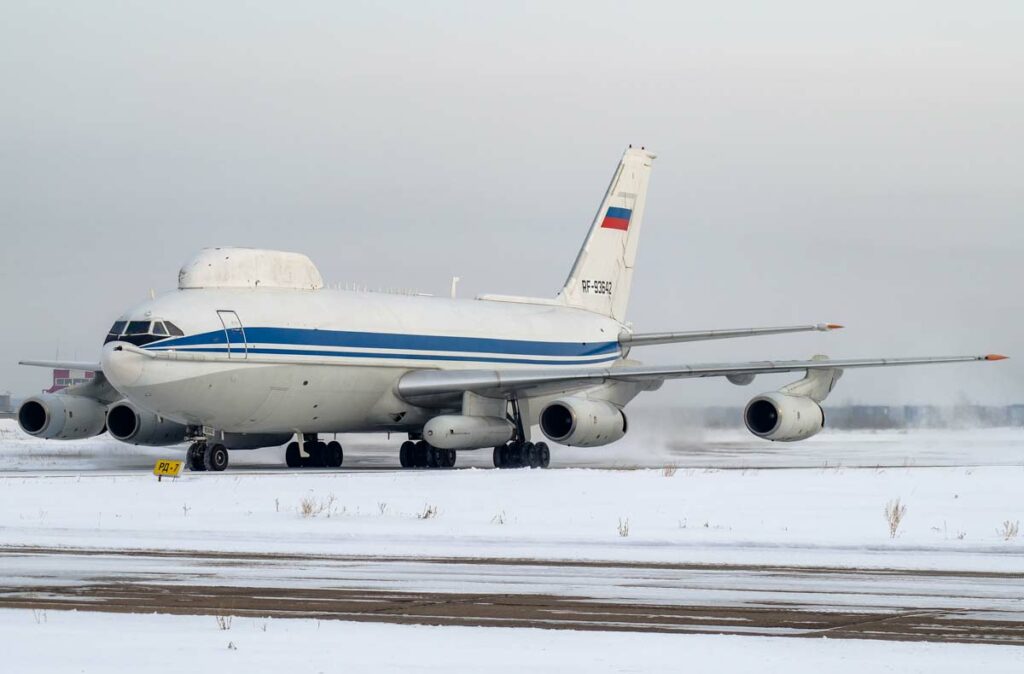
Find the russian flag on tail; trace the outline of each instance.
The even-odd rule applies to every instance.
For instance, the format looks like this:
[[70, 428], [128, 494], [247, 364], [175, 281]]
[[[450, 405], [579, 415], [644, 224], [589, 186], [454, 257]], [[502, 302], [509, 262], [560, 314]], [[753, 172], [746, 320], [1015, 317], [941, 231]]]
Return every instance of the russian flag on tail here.
[[616, 207], [609, 207], [601, 225], [602, 228], [607, 228], [625, 231], [628, 229], [632, 211], [631, 209]]

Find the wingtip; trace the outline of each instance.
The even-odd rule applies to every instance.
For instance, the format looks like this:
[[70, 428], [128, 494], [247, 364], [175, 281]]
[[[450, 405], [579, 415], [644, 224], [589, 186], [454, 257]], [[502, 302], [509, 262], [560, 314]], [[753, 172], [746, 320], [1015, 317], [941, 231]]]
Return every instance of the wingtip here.
[[832, 330], [843, 329], [845, 326], [841, 324], [830, 323], [825, 325], [827, 330]]
[[1005, 355], [997, 354], [989, 354], [984, 357], [985, 360], [990, 361], [996, 361], [1008, 359], [1009, 357]]

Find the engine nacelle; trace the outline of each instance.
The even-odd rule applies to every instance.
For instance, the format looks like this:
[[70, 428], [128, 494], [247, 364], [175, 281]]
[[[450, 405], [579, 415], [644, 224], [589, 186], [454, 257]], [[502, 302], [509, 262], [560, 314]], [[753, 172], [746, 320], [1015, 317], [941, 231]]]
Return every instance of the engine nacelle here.
[[778, 392], [770, 392], [755, 397], [747, 405], [744, 411], [744, 422], [749, 431], [759, 437], [770, 440], [783, 442], [804, 440], [818, 433], [824, 426], [824, 413], [820, 405], [811, 398]]
[[47, 439], [60, 439], [64, 440], [88, 438], [104, 433], [106, 406], [91, 398], [64, 394], [42, 394], [28, 398], [18, 408], [18, 423], [22, 430], [30, 435]]
[[621, 439], [627, 431], [627, 420], [623, 410], [608, 402], [574, 397], [554, 401], [545, 406], [540, 415], [540, 429], [548, 439], [568, 446], [591, 447], [606, 445]]
[[120, 441], [136, 445], [155, 446], [166, 446], [180, 443], [185, 440], [186, 427], [179, 423], [164, 419], [153, 413], [138, 408], [130, 402], [122, 401], [111, 406], [107, 412], [107, 424], [110, 435]]
[[440, 415], [429, 420], [425, 425], [423, 431], [423, 439], [434, 447], [449, 449], [476, 449], [501, 445], [508, 441], [513, 436], [513, 426], [509, 421], [496, 417], [455, 415]]

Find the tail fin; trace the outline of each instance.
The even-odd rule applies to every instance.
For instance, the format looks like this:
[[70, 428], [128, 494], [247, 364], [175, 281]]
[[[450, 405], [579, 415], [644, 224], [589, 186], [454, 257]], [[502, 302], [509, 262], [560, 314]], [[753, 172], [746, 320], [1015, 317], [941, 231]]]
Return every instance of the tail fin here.
[[558, 299], [565, 304], [610, 316], [619, 321], [624, 320], [629, 298], [647, 190], [654, 154], [645, 150], [630, 147], [623, 155], [563, 289], [558, 293]]

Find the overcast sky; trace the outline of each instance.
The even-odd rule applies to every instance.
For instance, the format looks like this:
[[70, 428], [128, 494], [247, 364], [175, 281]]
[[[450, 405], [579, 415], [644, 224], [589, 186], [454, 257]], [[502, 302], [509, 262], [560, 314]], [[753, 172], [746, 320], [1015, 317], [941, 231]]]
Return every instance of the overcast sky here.
[[[849, 326], [839, 332], [634, 350], [648, 363], [678, 363], [773, 358], [938, 355], [999, 351], [1018, 357], [1006, 363], [847, 373], [832, 400], [870, 402], [1024, 402], [1024, 2], [912, 2], [600, 3], [491, 3], [219, 2], [4, 2], [0, 8], [0, 297], [0, 390], [29, 393], [48, 384], [49, 372], [16, 366], [18, 358], [96, 358], [108, 324], [149, 292], [173, 289], [178, 268], [195, 250], [216, 244], [305, 251], [328, 280], [445, 293], [452, 275], [462, 276], [461, 295], [485, 292], [552, 296], [563, 281], [617, 160], [629, 142], [657, 151], [629, 317], [639, 330], [674, 330], [833, 321]], [[736, 403], [787, 380], [774, 376], [741, 390], [722, 381], [674, 382], [645, 400], [654, 404]]]

